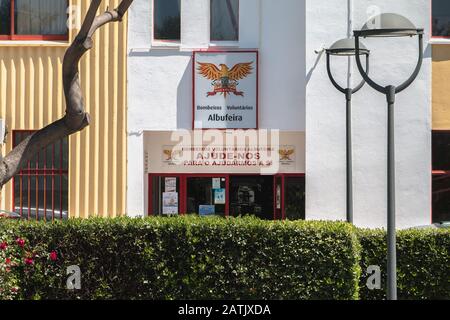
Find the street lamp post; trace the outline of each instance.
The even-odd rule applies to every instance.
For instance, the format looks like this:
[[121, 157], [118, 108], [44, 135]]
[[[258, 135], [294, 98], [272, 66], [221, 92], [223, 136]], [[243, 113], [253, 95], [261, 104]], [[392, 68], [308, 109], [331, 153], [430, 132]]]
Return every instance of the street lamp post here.
[[[342, 39], [334, 43], [330, 48], [326, 50], [327, 58], [327, 70], [330, 80], [336, 89], [344, 94], [346, 98], [346, 180], [347, 188], [346, 193], [347, 215], [347, 222], [354, 224], [353, 223], [353, 190], [352, 167], [352, 95], [359, 91], [364, 86], [365, 82], [364, 78], [356, 88], [344, 88], [340, 86], [334, 78], [332, 74], [330, 61], [332, 56], [337, 56], [350, 57], [356, 55], [355, 43], [354, 39], [346, 38], [347, 39]], [[366, 55], [366, 72], [369, 72], [369, 52], [363, 44], [360, 45], [359, 55]]]
[[354, 31], [356, 52], [361, 51], [360, 37], [409, 37], [418, 36], [419, 44], [419, 57], [416, 68], [410, 78], [402, 84], [398, 86], [389, 85], [384, 87], [374, 82], [364, 70], [359, 56], [357, 53], [356, 58], [358, 69], [365, 81], [373, 88], [379, 92], [385, 94], [387, 99], [388, 135], [388, 146], [387, 150], [388, 154], [387, 165], [388, 169], [387, 178], [388, 182], [387, 191], [387, 216], [388, 220], [387, 233], [388, 237], [387, 242], [388, 251], [387, 260], [387, 298], [390, 300], [397, 300], [397, 273], [395, 207], [395, 150], [394, 127], [394, 107], [396, 94], [401, 92], [411, 85], [418, 75], [422, 65], [423, 55], [423, 29], [416, 28], [413, 23], [403, 16], [391, 13], [385, 13], [372, 18], [365, 24], [361, 30]]

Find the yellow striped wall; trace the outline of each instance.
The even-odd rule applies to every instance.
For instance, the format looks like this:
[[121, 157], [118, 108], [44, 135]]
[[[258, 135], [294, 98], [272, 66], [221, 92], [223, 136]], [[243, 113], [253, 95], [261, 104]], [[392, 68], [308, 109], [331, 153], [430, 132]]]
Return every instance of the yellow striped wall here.
[[[71, 136], [69, 143], [69, 213], [71, 217], [87, 217], [91, 216], [110, 217], [124, 215], [126, 210], [126, 154], [127, 150], [126, 139], [126, 76], [127, 18], [121, 23], [109, 24], [97, 31], [94, 40], [95, 46], [82, 60], [80, 67], [81, 81], [84, 93], [86, 109], [91, 115], [92, 124], [82, 132]], [[69, 43], [25, 42], [0, 41], [0, 118], [5, 119], [10, 132], [15, 129], [39, 129], [64, 115], [65, 105], [62, 84], [62, 58]], [[2, 189], [0, 208], [12, 211], [12, 181]], [[70, 4], [80, 8], [81, 17], [85, 16], [90, 0], [72, 0]], [[104, 0], [99, 10], [106, 10], [107, 6], [115, 8], [120, 0]], [[7, 143], [1, 148], [4, 155], [12, 149], [12, 135], [8, 134]], [[70, 30], [69, 39], [73, 39], [78, 30]]]
[[433, 62], [432, 71], [432, 92], [433, 120], [433, 130], [450, 130], [450, 45], [433, 45], [432, 49], [433, 53], [432, 58]]

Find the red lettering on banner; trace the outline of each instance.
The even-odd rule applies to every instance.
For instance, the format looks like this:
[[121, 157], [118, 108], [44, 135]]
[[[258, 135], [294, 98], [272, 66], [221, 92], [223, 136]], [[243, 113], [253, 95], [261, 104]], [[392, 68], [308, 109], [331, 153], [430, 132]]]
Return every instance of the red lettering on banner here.
[[219, 93], [223, 93], [225, 96], [226, 98], [226, 95], [231, 93], [237, 96], [240, 96], [244, 97], [244, 92], [240, 91], [239, 91], [235, 88], [231, 87], [232, 88], [215, 88], [214, 91], [210, 92], [207, 92], [207, 97], [214, 96], [218, 94]]

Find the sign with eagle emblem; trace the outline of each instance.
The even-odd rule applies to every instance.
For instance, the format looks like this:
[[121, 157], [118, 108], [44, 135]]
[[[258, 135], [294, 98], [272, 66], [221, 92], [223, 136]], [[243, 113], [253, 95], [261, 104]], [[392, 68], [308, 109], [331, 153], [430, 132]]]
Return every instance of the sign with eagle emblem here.
[[194, 60], [193, 64], [194, 80], [194, 129], [257, 129], [258, 89], [258, 52], [254, 51], [231, 51], [229, 52], [194, 52]]

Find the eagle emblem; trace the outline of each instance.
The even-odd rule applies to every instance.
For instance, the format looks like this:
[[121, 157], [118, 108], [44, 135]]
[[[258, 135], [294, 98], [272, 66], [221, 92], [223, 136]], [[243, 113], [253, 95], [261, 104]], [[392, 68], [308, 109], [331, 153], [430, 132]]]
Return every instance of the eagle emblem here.
[[249, 76], [252, 72], [253, 68], [252, 66], [253, 62], [239, 63], [234, 66], [230, 69], [227, 65], [223, 64], [216, 66], [215, 64], [198, 62], [198, 73], [207, 79], [212, 81], [213, 91], [207, 93], [207, 97], [222, 94], [225, 98], [229, 95], [233, 94], [237, 96], [244, 96], [244, 92], [238, 91], [237, 86], [239, 85], [239, 81]]
[[164, 161], [172, 161], [173, 159], [173, 155], [172, 150], [166, 150], [168, 149], [164, 150], [163, 151], [164, 155], [166, 156], [166, 160]]
[[295, 151], [292, 149], [280, 149], [279, 151], [280, 157], [280, 161], [292, 161], [291, 157], [294, 153]]
[[164, 161], [167, 162], [172, 162], [179, 161], [183, 153], [181, 150], [175, 150], [165, 149], [164, 148], [163, 153], [165, 157]]

